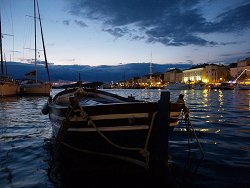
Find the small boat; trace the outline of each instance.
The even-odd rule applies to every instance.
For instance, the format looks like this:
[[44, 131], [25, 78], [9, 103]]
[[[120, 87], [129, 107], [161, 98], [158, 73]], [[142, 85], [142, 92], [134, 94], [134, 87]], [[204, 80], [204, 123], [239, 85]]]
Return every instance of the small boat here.
[[[234, 89], [235, 88], [237, 90], [250, 90], [250, 78], [249, 76], [250, 74], [247, 74], [247, 72], [250, 72], [250, 70], [248, 69], [244, 69], [234, 81], [235, 85]], [[242, 75], [243, 79], [241, 80], [239, 79]]]
[[14, 96], [18, 95], [19, 91], [19, 86], [17, 81], [7, 75], [7, 72], [5, 75], [4, 72], [3, 53], [2, 44], [2, 36], [1, 19], [1, 14], [0, 17], [0, 46], [1, 64], [1, 68], [0, 85], [0, 97], [10, 96]]
[[250, 90], [250, 84], [238, 83], [236, 85], [235, 83], [234, 89], [237, 90]]
[[88, 159], [102, 161], [111, 160], [118, 160], [122, 163], [128, 163], [148, 169], [155, 169], [155, 164], [158, 163], [158, 159], [163, 159], [158, 166], [162, 167], [166, 165], [165, 161], [168, 156], [168, 138], [170, 133], [179, 122], [179, 117], [182, 111], [185, 107], [184, 101], [173, 103], [169, 101], [170, 92], [165, 91], [161, 93], [161, 99], [157, 102], [150, 102], [137, 100], [132, 97], [124, 97], [107, 92], [102, 90], [77, 88], [66, 89], [60, 92], [53, 97], [49, 97], [48, 101], [44, 106], [42, 110], [42, 114], [49, 114], [49, 118], [52, 123], [53, 135], [57, 144], [64, 148], [83, 153]]
[[234, 84], [232, 83], [226, 82], [222, 82], [218, 87], [217, 89], [224, 90], [233, 90], [234, 88]]
[[[42, 26], [40, 14], [39, 10], [38, 1], [36, 0], [34, 0], [34, 21], [35, 29], [34, 34], [35, 32], [35, 40], [34, 38], [35, 44], [35, 59], [34, 57], [35, 70], [25, 74], [25, 76], [34, 77], [34, 79], [25, 79], [20, 82], [20, 94], [23, 95], [38, 95], [49, 96], [51, 91], [52, 85], [50, 82], [50, 76], [49, 72], [47, 59], [44, 41]], [[36, 17], [37, 11], [36, 13], [36, 8], [37, 8], [39, 19], [41, 35], [43, 47], [44, 57], [45, 65], [48, 76], [48, 78], [49, 82], [38, 81], [37, 74], [38, 74], [37, 67], [37, 53], [36, 27], [36, 23], [37, 15]]]
[[173, 83], [169, 85], [164, 87], [164, 89], [173, 90], [187, 90], [192, 89], [192, 85], [191, 84], [187, 84], [176, 82], [177, 83]]

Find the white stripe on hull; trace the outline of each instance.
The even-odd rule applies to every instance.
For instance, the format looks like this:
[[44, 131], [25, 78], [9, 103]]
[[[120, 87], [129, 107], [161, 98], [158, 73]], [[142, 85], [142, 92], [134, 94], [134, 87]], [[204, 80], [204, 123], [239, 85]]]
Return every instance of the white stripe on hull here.
[[[123, 119], [140, 118], [148, 118], [148, 113], [134, 113], [132, 114], [115, 114], [101, 115], [89, 116], [90, 119], [94, 121], [97, 120], [103, 120], [108, 119], [106, 120], [117, 119]], [[86, 118], [82, 117], [74, 116], [70, 118], [70, 121], [87, 121]], [[51, 113], [50, 115], [51, 119], [57, 119], [62, 121], [63, 120], [67, 118], [59, 116], [58, 116], [54, 114]]]
[[[89, 116], [90, 119], [94, 121], [97, 120], [103, 120], [120, 119], [125, 119], [142, 118], [148, 118], [149, 116], [149, 114], [147, 113], [132, 113], [130, 114], [115, 114], [101, 115]], [[70, 121], [87, 121], [86, 118], [82, 117], [74, 116], [71, 119], [70, 117]], [[61, 120], [61, 121], [65, 119], [65, 117], [58, 116], [52, 113], [50, 115], [51, 119], [56, 119]], [[179, 112], [171, 112], [170, 114], [171, 118], [178, 118], [180, 114]]]
[[[107, 120], [116, 119], [132, 118], [130, 117], [137, 118], [146, 118], [148, 117], [148, 113], [136, 113], [132, 114], [114, 114], [104, 115], [90, 116], [90, 119], [94, 121], [97, 120], [102, 120], [109, 119]], [[98, 127], [98, 130], [103, 131], [126, 131], [141, 130], [145, 130], [149, 129], [149, 125], [133, 125], [131, 126], [122, 126], [102, 127]], [[68, 131], [73, 132], [92, 132], [97, 131], [95, 128], [91, 127], [84, 127], [80, 128], [69, 128]], [[85, 122], [88, 120], [79, 117], [75, 117], [75, 118], [68, 120], [72, 123], [77, 122]], [[54, 128], [55, 135], [57, 135], [58, 131], [59, 130], [61, 125], [52, 121]], [[53, 119], [58, 119], [62, 121], [65, 120], [65, 117], [61, 117], [53, 114], [50, 114], [50, 118]], [[172, 122], [169, 126], [175, 126], [179, 123], [178, 119], [176, 122]]]

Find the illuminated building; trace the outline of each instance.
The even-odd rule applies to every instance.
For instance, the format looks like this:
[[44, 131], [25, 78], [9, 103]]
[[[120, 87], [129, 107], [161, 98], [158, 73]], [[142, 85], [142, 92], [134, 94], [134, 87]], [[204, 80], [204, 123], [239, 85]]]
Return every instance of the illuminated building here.
[[203, 82], [207, 82], [206, 74], [206, 70], [205, 68], [207, 64], [202, 64], [204, 65], [198, 65], [189, 69], [183, 70], [183, 82], [186, 83], [194, 83]]
[[173, 69], [164, 73], [164, 80], [167, 84], [167, 82], [171, 83], [176, 82], [182, 82], [183, 73], [182, 72], [180, 69]]

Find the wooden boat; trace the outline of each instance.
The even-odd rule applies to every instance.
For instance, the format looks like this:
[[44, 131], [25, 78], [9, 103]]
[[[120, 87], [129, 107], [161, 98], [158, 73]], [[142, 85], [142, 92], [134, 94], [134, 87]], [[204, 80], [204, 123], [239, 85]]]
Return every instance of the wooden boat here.
[[5, 75], [4, 72], [3, 53], [2, 44], [2, 36], [1, 19], [1, 14], [0, 17], [0, 46], [1, 64], [1, 68], [0, 85], [0, 97], [10, 96], [14, 96], [18, 94], [19, 92], [19, 87], [18, 82], [8, 76], [7, 73]]
[[[164, 167], [168, 156], [168, 140], [169, 134], [178, 123], [181, 112], [185, 107], [184, 102], [170, 103], [169, 98], [170, 92], [163, 92], [159, 102], [149, 102], [136, 100], [130, 97], [123, 97], [100, 90], [88, 90], [81, 88], [72, 88], [60, 92], [52, 98], [51, 96], [41, 112], [44, 114], [49, 114], [49, 118], [52, 123], [53, 131], [53, 135], [59, 145], [65, 148], [82, 153], [90, 160], [94, 159], [104, 161], [109, 159], [118, 160], [122, 162], [131, 163], [147, 169], [155, 169], [155, 166]], [[162, 159], [157, 166], [159, 160]]]
[[[49, 96], [51, 91], [52, 85], [50, 82], [50, 78], [47, 60], [46, 52], [44, 42], [42, 26], [40, 14], [39, 10], [38, 1], [36, 0], [34, 0], [34, 15], [35, 41], [35, 50], [34, 48], [35, 54], [34, 62], [35, 66], [35, 70], [24, 75], [31, 77], [35, 77], [34, 78], [33, 80], [29, 79], [26, 79], [20, 82], [20, 94], [23, 95], [40, 95]], [[37, 6], [38, 15], [40, 26], [41, 35], [43, 47], [44, 57], [45, 65], [48, 76], [48, 78], [49, 82], [38, 81], [37, 76], [38, 73], [37, 68], [37, 53], [36, 30], [36, 23], [37, 15], [36, 17], [37, 11], [36, 13], [36, 8]]]

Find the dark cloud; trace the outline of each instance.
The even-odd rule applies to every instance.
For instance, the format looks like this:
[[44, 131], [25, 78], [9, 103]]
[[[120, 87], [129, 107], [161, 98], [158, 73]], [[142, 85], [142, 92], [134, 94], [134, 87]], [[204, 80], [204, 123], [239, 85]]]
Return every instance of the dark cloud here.
[[63, 20], [62, 23], [67, 26], [71, 25], [70, 24], [70, 20]]
[[110, 29], [112, 28], [108, 29], [103, 29], [103, 31], [107, 32], [113, 35], [117, 38], [121, 37], [127, 34], [127, 31], [123, 29], [119, 28]]
[[217, 17], [218, 22], [213, 24], [213, 27], [211, 27], [214, 31], [221, 32], [230, 32], [247, 29], [250, 28], [250, 3], [245, 5], [244, 5], [228, 11], [223, 13], [218, 16]]
[[74, 21], [78, 26], [83, 27], [87, 27], [87, 23], [86, 25], [83, 21], [76, 20]]
[[209, 41], [201, 37], [203, 34], [231, 32], [236, 32], [250, 28], [250, 3], [242, 5], [226, 11], [216, 16], [213, 22], [207, 20], [199, 7], [200, 7], [202, 1], [196, 0], [113, 0], [76, 0], [72, 1], [68, 0], [70, 4], [70, 8], [69, 12], [74, 15], [83, 18], [93, 19], [102, 22], [104, 27], [103, 31], [107, 32], [113, 35], [117, 38], [125, 36], [129, 36], [131, 39], [140, 40], [145, 40], [153, 43], [158, 42], [168, 46], [179, 46], [194, 45], [203, 46], [226, 45], [231, 43], [222, 43], [218, 41]]
[[235, 45], [240, 43], [238, 42], [221, 42], [220, 45], [224, 45], [222, 46], [229, 45]]

